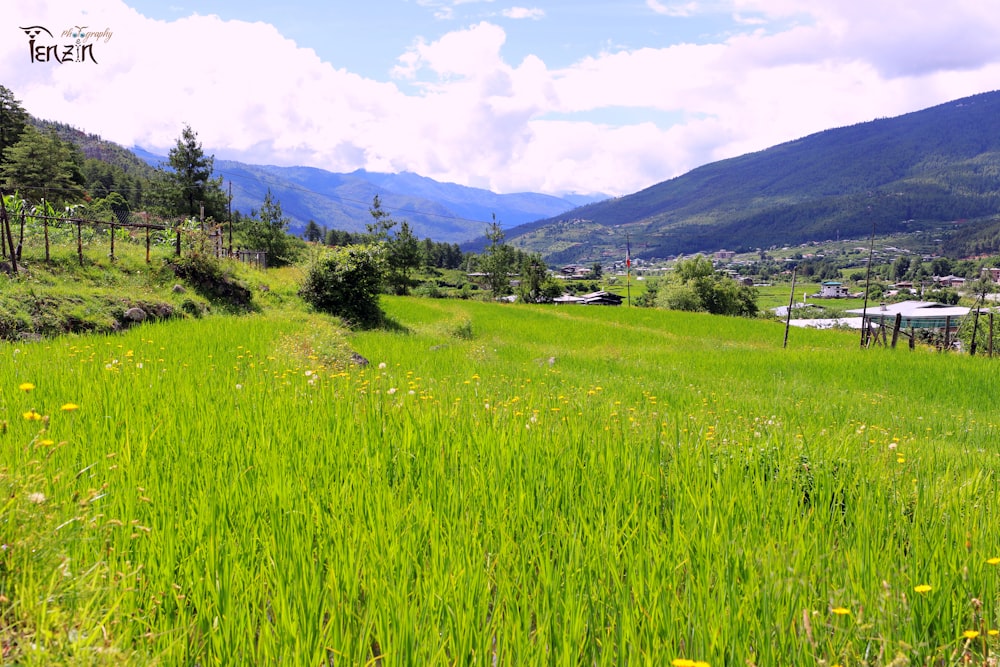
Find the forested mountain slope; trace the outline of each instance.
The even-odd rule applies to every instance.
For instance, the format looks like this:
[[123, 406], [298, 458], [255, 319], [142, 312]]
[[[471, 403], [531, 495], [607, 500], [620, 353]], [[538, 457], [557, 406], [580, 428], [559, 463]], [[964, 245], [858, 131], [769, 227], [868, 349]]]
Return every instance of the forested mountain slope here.
[[985, 228], [1000, 211], [1000, 92], [989, 92], [901, 116], [826, 131], [751, 154], [716, 162], [627, 196], [580, 207], [566, 213], [509, 230], [507, 239], [519, 246], [544, 253], [551, 262], [579, 261], [623, 256], [626, 231], [631, 235], [633, 256], [658, 257], [724, 248], [742, 250], [825, 239], [866, 237], [874, 224], [879, 234], [919, 229], [939, 229], [959, 221]]

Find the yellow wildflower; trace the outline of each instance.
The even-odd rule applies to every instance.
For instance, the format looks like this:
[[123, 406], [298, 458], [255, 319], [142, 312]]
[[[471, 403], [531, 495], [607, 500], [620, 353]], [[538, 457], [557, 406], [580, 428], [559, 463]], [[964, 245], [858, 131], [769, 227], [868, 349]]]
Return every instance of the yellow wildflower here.
[[20, 383], [19, 387], [20, 391], [29, 392], [34, 389], [35, 389], [35, 385], [29, 382]]
[[980, 633], [976, 630], [967, 630], [963, 632], [963, 637], [967, 639], [974, 639], [978, 637]]
[[23, 413], [23, 417], [25, 420], [34, 421], [41, 420], [42, 416], [33, 409], [27, 412]]
[[926, 584], [923, 584], [915, 586], [914, 591], [918, 593], [926, 593], [933, 589], [931, 586]]
[[993, 557], [986, 560], [986, 563], [992, 565], [996, 565], [1000, 564], [1000, 557]]
[[831, 612], [837, 615], [847, 615], [851, 612], [847, 608], [841, 607], [836, 607], [831, 609]]
[[71, 412], [79, 409], [79, 405], [72, 403], [67, 403], [62, 405], [60, 409], [65, 412]]

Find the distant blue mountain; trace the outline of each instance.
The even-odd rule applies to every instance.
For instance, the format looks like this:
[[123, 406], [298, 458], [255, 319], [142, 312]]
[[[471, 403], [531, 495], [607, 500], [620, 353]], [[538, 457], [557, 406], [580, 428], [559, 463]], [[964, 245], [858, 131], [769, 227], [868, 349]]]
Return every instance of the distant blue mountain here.
[[[283, 212], [291, 221], [290, 232], [299, 234], [311, 219], [322, 227], [360, 232], [370, 220], [369, 208], [375, 195], [379, 195], [383, 207], [397, 220], [407, 220], [418, 238], [430, 238], [439, 242], [459, 243], [481, 236], [494, 214], [504, 229], [558, 215], [580, 205], [603, 200], [606, 196], [571, 195], [559, 197], [535, 193], [496, 194], [488, 190], [440, 182], [413, 173], [387, 174], [360, 170], [349, 173], [336, 173], [312, 167], [286, 167], [253, 165], [227, 160], [215, 159], [215, 174], [223, 176], [225, 188], [232, 182], [233, 209], [245, 214], [260, 207], [268, 188], [281, 204]], [[149, 164], [156, 165], [166, 162], [166, 158], [134, 146], [131, 151]]]

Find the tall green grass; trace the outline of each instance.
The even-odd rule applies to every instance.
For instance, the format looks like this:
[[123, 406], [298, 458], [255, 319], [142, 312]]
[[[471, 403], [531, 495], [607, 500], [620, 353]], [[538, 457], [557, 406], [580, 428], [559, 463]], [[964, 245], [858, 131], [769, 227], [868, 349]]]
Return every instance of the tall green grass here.
[[[795, 330], [789, 350], [781, 350], [782, 328], [773, 323], [625, 308], [535, 307], [402, 298], [384, 300], [395, 329], [349, 336], [321, 320], [291, 314], [163, 323], [120, 335], [0, 346], [0, 404], [3, 501], [0, 518], [0, 633], [7, 658], [25, 663], [243, 664], [711, 664], [962, 664], [996, 658], [998, 522], [995, 367], [986, 359], [899, 350], [858, 350], [853, 334]], [[348, 345], [372, 362], [366, 368], [335, 363]]]

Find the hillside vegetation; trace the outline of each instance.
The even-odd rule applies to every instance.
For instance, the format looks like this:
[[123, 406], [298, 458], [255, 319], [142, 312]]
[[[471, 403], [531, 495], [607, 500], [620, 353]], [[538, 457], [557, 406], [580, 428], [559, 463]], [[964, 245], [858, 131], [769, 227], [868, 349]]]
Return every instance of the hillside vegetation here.
[[[1000, 93], [990, 92], [902, 116], [826, 131], [751, 154], [713, 163], [634, 194], [577, 208], [562, 215], [511, 229], [508, 236], [516, 245], [544, 253], [550, 263], [624, 257], [625, 231], [631, 235], [634, 257], [661, 257], [724, 248], [742, 250], [828, 239], [868, 237], [874, 224], [880, 235], [903, 231], [932, 230], [945, 237], [958, 226], [995, 230], [975, 237], [993, 239], [1000, 210]], [[967, 249], [969, 243], [944, 243], [944, 254]]]

